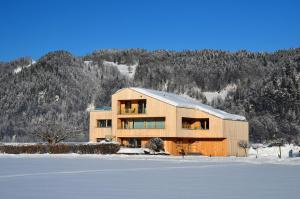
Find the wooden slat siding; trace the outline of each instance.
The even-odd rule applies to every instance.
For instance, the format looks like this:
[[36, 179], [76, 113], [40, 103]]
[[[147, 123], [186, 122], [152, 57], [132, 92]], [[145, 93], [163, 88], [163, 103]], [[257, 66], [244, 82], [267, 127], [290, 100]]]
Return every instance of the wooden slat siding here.
[[227, 140], [225, 139], [203, 139], [205, 140], [197, 141], [198, 152], [199, 151], [202, 155], [211, 156], [226, 156], [227, 154]]
[[227, 137], [228, 141], [228, 155], [235, 156], [244, 156], [244, 150], [238, 146], [238, 143], [240, 140], [244, 140], [249, 141], [248, 124], [248, 122], [246, 121], [237, 121], [225, 120], [223, 121], [224, 129], [224, 135]]
[[112, 115], [111, 111], [102, 111], [98, 110], [100, 111], [94, 111], [90, 112], [89, 133], [89, 141], [94, 142], [98, 141], [97, 140], [97, 138], [105, 138], [105, 136], [113, 134], [112, 133], [112, 128], [97, 128], [97, 120], [102, 119], [112, 119]]
[[176, 142], [175, 144], [174, 140], [165, 140], [164, 143], [165, 151], [170, 153], [172, 155], [179, 155], [179, 152], [176, 146]]
[[180, 155], [180, 151], [182, 147], [187, 154], [191, 153], [208, 156], [226, 156], [227, 154], [227, 140], [223, 138], [218, 139], [214, 138], [210, 139], [185, 139], [187, 138], [181, 139], [174, 138], [172, 139], [166, 139], [164, 142], [165, 146], [165, 150], [169, 152], [172, 155]]

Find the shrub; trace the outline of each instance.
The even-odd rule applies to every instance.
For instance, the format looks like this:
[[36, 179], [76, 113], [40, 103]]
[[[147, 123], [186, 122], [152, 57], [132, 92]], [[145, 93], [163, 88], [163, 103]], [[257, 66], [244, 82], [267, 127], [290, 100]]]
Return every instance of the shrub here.
[[164, 141], [160, 138], [151, 138], [146, 145], [146, 148], [148, 148], [156, 152], [163, 151], [164, 151]]

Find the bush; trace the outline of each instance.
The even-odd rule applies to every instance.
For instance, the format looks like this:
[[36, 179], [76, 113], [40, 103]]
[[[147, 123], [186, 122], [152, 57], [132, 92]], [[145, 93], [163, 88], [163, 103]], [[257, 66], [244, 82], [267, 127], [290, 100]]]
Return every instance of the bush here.
[[64, 144], [55, 144], [53, 145], [48, 145], [48, 152], [52, 154], [61, 154], [70, 153], [72, 152], [71, 148], [72, 150], [72, 145]]
[[108, 142], [110, 143], [102, 143], [98, 145], [99, 148], [99, 152], [102, 154], [114, 154], [118, 152], [120, 148], [120, 144], [118, 143], [112, 142]]
[[117, 153], [120, 148], [120, 144], [116, 142], [105, 142], [107, 143], [91, 144], [55, 144], [51, 145], [45, 144], [41, 144], [19, 145], [0, 145], [0, 153], [15, 154], [41, 154], [45, 153], [58, 154], [75, 153], [84, 154], [113, 154]]
[[164, 141], [160, 138], [151, 138], [146, 145], [146, 148], [148, 148], [156, 152], [163, 151], [164, 151]]

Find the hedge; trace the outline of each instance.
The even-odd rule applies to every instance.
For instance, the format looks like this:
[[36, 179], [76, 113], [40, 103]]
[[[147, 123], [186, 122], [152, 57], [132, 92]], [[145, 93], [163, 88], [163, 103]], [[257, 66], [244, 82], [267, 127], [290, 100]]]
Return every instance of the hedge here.
[[120, 148], [120, 143], [110, 142], [109, 143], [89, 144], [55, 144], [51, 145], [45, 144], [29, 144], [10, 145], [6, 144], [4, 145], [0, 145], [0, 153], [13, 154], [45, 154], [43, 153], [58, 154], [74, 153], [85, 154], [114, 154], [118, 152]]

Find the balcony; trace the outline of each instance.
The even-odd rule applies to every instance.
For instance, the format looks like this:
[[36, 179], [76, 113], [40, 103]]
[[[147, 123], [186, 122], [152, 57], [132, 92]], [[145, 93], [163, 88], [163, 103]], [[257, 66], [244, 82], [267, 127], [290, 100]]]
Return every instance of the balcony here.
[[209, 119], [207, 118], [187, 118], [183, 117], [182, 120], [182, 127], [183, 129], [196, 130], [209, 130]]
[[146, 112], [146, 100], [120, 100], [119, 103], [119, 111], [118, 113], [122, 115], [135, 114], [145, 114]]

